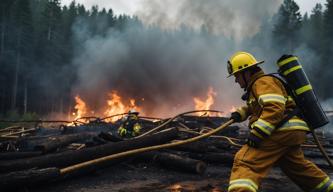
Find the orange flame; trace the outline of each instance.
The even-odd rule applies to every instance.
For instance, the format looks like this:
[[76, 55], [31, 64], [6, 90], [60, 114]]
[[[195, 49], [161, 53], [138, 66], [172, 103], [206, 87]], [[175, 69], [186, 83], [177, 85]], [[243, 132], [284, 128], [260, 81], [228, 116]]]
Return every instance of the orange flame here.
[[236, 111], [237, 108], [236, 107], [232, 105], [229, 111], [231, 113], [235, 111]]
[[77, 119], [78, 119], [87, 114], [87, 109], [86, 104], [78, 95], [76, 96], [75, 97], [76, 104], [74, 108], [76, 109], [76, 112], [72, 114], [77, 116], [74, 118]]
[[[195, 105], [195, 110], [209, 110], [210, 108], [214, 103], [214, 98], [217, 94], [213, 89], [212, 87], [209, 87], [207, 94], [207, 99], [205, 100], [201, 100], [200, 98], [196, 97], [193, 98]], [[209, 115], [210, 113], [201, 112], [197, 114], [199, 115], [203, 115], [205, 114]]]
[[[108, 100], [107, 101], [108, 108], [107, 109], [104, 113], [104, 115], [109, 116], [126, 113], [131, 110], [134, 110], [138, 112], [142, 110], [135, 104], [135, 99], [130, 99], [130, 101], [129, 105], [126, 106], [123, 102], [121, 97], [118, 95], [116, 91], [112, 91], [109, 95], [110, 99]], [[111, 121], [116, 121], [119, 117], [113, 117], [112, 116]]]

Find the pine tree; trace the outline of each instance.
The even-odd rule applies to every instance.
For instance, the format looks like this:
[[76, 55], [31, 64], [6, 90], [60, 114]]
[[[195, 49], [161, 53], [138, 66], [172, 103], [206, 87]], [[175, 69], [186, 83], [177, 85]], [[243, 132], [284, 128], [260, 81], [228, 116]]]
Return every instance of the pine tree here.
[[276, 47], [281, 53], [281, 51], [285, 53], [292, 53], [299, 43], [299, 39], [298, 38], [301, 27], [302, 21], [301, 15], [299, 11], [299, 7], [294, 0], [284, 0], [283, 4], [280, 7], [278, 12], [276, 16], [276, 22], [273, 29], [273, 39]]
[[[32, 16], [29, 1], [23, 0], [17, 0], [13, 5], [12, 10], [12, 14], [11, 18], [12, 22], [11, 31], [12, 37], [12, 43], [14, 47], [15, 53], [15, 61], [13, 85], [12, 90], [11, 109], [16, 111], [17, 107], [17, 103], [18, 91], [20, 83], [20, 75], [25, 85], [22, 89], [26, 91], [27, 87], [27, 75], [28, 75], [27, 71], [32, 60], [32, 37], [33, 31], [32, 20]], [[23, 111], [26, 112], [27, 108], [26, 101], [26, 95], [24, 95], [24, 101], [23, 103], [24, 107]]]
[[317, 37], [322, 37], [323, 33], [323, 16], [322, 5], [320, 4], [315, 4], [317, 5], [313, 8], [312, 13], [309, 20], [310, 30], [308, 31], [309, 35], [308, 44], [308, 46], [319, 53], [322, 51], [322, 39]]
[[333, 0], [327, 0], [326, 5], [326, 9], [323, 14], [323, 37], [319, 37], [323, 39], [322, 60], [322, 62], [320, 66], [320, 75], [319, 77], [321, 82], [326, 82], [321, 84], [321, 89], [323, 93], [323, 97], [326, 98], [331, 98], [333, 94], [333, 91], [329, 83], [327, 83], [331, 81], [333, 70], [333, 68], [331, 64], [333, 61], [333, 35], [332, 37], [333, 31]]
[[324, 12], [324, 19], [323, 24], [324, 40], [326, 45], [328, 45], [324, 48], [326, 49], [328, 53], [333, 53], [332, 50], [333, 52], [332, 44], [333, 46], [333, 35], [332, 37], [333, 31], [333, 0], [327, 0], [326, 6], [326, 10]]

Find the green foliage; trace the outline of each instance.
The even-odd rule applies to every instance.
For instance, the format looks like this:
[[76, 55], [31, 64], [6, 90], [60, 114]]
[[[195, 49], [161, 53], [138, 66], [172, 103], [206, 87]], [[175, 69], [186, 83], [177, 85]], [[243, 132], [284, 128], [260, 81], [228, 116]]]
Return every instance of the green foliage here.
[[276, 47], [283, 52], [293, 52], [293, 51], [299, 44], [298, 34], [299, 34], [302, 24], [302, 17], [299, 11], [299, 6], [293, 1], [295, 0], [284, 0], [284, 1], [279, 10], [277, 16], [276, 22], [274, 26], [273, 33], [274, 34], [273, 38], [275, 45], [281, 45]]

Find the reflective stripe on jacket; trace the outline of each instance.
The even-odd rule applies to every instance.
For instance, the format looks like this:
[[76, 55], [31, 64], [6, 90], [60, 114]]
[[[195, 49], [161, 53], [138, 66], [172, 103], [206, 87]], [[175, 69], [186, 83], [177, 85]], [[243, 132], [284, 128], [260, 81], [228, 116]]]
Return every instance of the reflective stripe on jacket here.
[[[280, 80], [274, 77], [270, 76], [265, 76], [264, 71], [259, 71], [251, 77], [249, 84], [251, 87], [248, 88], [249, 96], [247, 100], [247, 106], [238, 109], [237, 111], [241, 113], [242, 119], [246, 119], [249, 115], [249, 126], [252, 130], [251, 131], [260, 138], [264, 138], [270, 136], [275, 129], [279, 122], [283, 120], [287, 115], [286, 111], [291, 111], [297, 106], [291, 96], [289, 96], [286, 90]], [[309, 128], [305, 121], [295, 116], [292, 118], [279, 128], [278, 131], [282, 131], [299, 130], [309, 131]]]

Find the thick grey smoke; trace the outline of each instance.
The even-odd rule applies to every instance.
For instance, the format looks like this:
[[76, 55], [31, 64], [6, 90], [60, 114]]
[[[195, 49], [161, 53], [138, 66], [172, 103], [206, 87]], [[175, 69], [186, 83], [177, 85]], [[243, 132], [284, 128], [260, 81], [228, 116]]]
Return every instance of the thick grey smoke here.
[[239, 42], [245, 37], [250, 37], [254, 35], [259, 31], [262, 21], [276, 13], [283, 0], [250, 0], [252, 1], [244, 0], [204, 0], [206, 1], [198, 0], [144, 0], [141, 9], [137, 11], [137, 14], [142, 21], [146, 24], [154, 24], [167, 29], [175, 29], [182, 25], [186, 25], [195, 29], [199, 29], [204, 25], [208, 31], [215, 34], [222, 34]]
[[332, 138], [333, 138], [333, 129], [332, 131], [333, 123], [333, 98], [329, 99], [328, 99], [323, 102], [322, 101], [322, 106], [327, 115], [330, 122], [321, 129], [325, 137]]
[[[138, 12], [140, 18], [146, 24], [156, 24], [150, 27], [130, 24], [121, 32], [110, 29], [105, 36], [91, 36], [84, 21], [78, 21], [74, 28], [76, 36], [81, 45], [77, 47], [74, 63], [78, 69], [78, 82], [73, 94], [78, 94], [83, 97], [91, 108], [99, 108], [105, 105], [107, 94], [112, 90], [117, 90], [122, 97], [136, 99], [139, 105], [144, 107], [146, 115], [167, 116], [181, 112], [194, 109], [193, 96], [200, 97], [205, 100], [209, 85], [213, 87], [217, 95], [213, 108], [219, 110], [230, 110], [232, 105], [241, 105], [240, 97], [242, 92], [232, 78], [227, 79], [226, 62], [229, 56], [241, 47], [243, 38], [252, 36], [259, 31], [261, 21], [265, 20], [276, 12], [282, 0], [252, 1], [239, 0], [229, 1], [225, 0], [215, 1], [211, 0], [205, 1], [194, 0], [170, 1], [159, 1], [145, 1], [144, 9]], [[261, 56], [266, 54], [259, 51], [253, 52]], [[200, 27], [205, 25], [205, 31]], [[170, 31], [165, 33], [166, 28]]]

